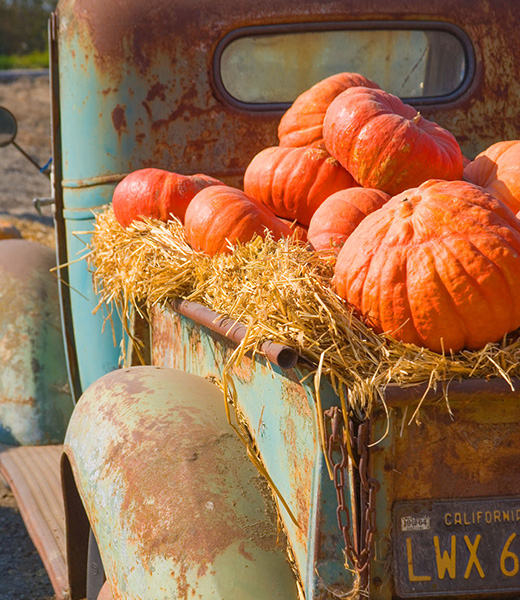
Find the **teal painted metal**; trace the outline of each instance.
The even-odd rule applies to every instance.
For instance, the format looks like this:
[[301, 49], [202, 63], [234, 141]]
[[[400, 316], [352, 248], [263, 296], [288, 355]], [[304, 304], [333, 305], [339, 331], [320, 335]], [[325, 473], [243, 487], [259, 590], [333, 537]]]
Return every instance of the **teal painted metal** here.
[[[67, 28], [60, 37], [60, 88], [62, 143], [63, 186], [65, 191], [64, 198], [64, 207], [78, 209], [95, 208], [110, 201], [113, 186], [96, 185], [104, 177], [111, 179], [113, 184], [125, 174], [141, 166], [144, 156], [134, 154], [136, 137], [122, 134], [114, 126], [112, 115], [117, 106], [128, 106], [129, 112], [134, 103], [131, 99], [130, 89], [138, 89], [144, 84], [129, 76], [124, 83], [115, 79], [112, 73], [104, 73], [93, 64], [94, 51], [89, 40], [82, 35], [81, 24], [70, 14], [62, 9], [60, 19], [70, 19]], [[126, 69], [123, 62], [120, 66], [123, 73]]]
[[36, 445], [62, 442], [73, 405], [68, 383], [68, 378], [62, 339], [56, 276], [49, 271], [57, 265], [53, 250], [40, 244], [20, 239], [0, 241], [0, 395], [0, 442], [8, 444]]
[[278, 543], [276, 512], [269, 492], [247, 457], [243, 446], [227, 423], [222, 392], [217, 386], [199, 377], [176, 370], [150, 367], [133, 367], [108, 374], [89, 387], [80, 399], [70, 423], [65, 445], [88, 516], [99, 545], [104, 566], [115, 598], [138, 600], [172, 600], [184, 598], [239, 598], [243, 600], [297, 600], [298, 594], [295, 579], [286, 557], [284, 543]]
[[67, 246], [70, 260], [69, 273], [70, 299], [74, 328], [74, 337], [81, 387], [85, 389], [98, 378], [118, 366], [120, 354], [120, 344], [123, 336], [121, 323], [117, 314], [112, 314], [108, 320], [106, 311], [100, 309], [94, 314], [98, 301], [92, 285], [92, 275], [87, 265], [86, 256], [94, 223], [94, 217], [91, 210], [69, 210], [66, 222]]
[[59, 47], [60, 82], [60, 109], [62, 137], [63, 201], [63, 212], [67, 248], [70, 297], [74, 339], [81, 387], [85, 389], [100, 376], [116, 368], [119, 362], [122, 327], [119, 317], [113, 313], [109, 322], [105, 322], [107, 315], [100, 311], [93, 313], [97, 305], [97, 299], [92, 287], [92, 277], [85, 258], [94, 222], [94, 213], [110, 202], [117, 177], [108, 183], [100, 184], [98, 177], [118, 170], [123, 162], [127, 168], [124, 150], [115, 146], [109, 133], [111, 128], [105, 126], [107, 110], [101, 91], [108, 83], [100, 80], [96, 71], [87, 67], [89, 48], [81, 45], [77, 37], [61, 35]]
[[[244, 357], [242, 364], [231, 373], [240, 413], [247, 423], [266, 470], [296, 519], [296, 526], [280, 500], [278, 505], [305, 591], [307, 600], [316, 600], [331, 590], [344, 595], [354, 588], [353, 573], [345, 568], [343, 551], [344, 543], [336, 517], [337, 502], [336, 491], [325, 464], [318, 434], [316, 405], [311, 382], [300, 383], [306, 373], [298, 369], [283, 371], [259, 357], [254, 358]], [[200, 376], [222, 378], [223, 369], [235, 347], [230, 341], [187, 318], [167, 310], [155, 309], [152, 329], [153, 365], [177, 368]], [[319, 387], [323, 410], [340, 403], [328, 382], [324, 380]]]
[[[77, 348], [79, 376], [83, 390], [97, 378], [118, 366], [121, 325], [114, 315], [116, 345], [110, 327], [101, 333], [102, 315], [91, 315], [97, 303], [91, 288], [91, 279], [85, 260], [78, 260], [84, 249], [77, 232], [91, 229], [93, 223], [85, 216], [110, 202], [114, 186], [127, 173], [143, 167], [163, 168], [186, 174], [205, 173], [239, 186], [246, 165], [257, 152], [275, 141], [277, 117], [242, 113], [216, 99], [210, 64], [212, 55], [208, 50], [229, 28], [224, 22], [222, 32], [206, 19], [206, 12], [188, 0], [154, 0], [153, 6], [140, 0], [125, 3], [124, 9], [113, 3], [94, 0], [60, 0], [57, 9], [61, 152], [60, 163], [63, 175], [58, 183], [63, 193], [63, 212], [71, 291], [72, 334]], [[251, 7], [237, 5], [228, 13], [234, 16], [238, 9], [248, 16]], [[253, 123], [257, 126], [257, 135], [250, 135]], [[196, 39], [202, 40], [203, 47], [192, 42]]]

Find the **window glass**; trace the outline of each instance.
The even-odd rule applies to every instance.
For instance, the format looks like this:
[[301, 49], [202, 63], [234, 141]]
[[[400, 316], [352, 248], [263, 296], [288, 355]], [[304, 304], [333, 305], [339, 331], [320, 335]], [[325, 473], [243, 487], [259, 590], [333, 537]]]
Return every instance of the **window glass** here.
[[460, 40], [454, 35], [446, 31], [428, 30], [377, 30], [342, 30], [253, 35], [234, 39], [222, 51], [220, 66], [220, 75], [224, 88], [234, 99], [248, 103], [282, 103], [293, 102], [298, 95], [325, 77], [344, 71], [361, 73], [387, 91], [403, 98], [412, 98], [445, 96], [455, 91], [463, 82], [467, 69], [464, 48]]

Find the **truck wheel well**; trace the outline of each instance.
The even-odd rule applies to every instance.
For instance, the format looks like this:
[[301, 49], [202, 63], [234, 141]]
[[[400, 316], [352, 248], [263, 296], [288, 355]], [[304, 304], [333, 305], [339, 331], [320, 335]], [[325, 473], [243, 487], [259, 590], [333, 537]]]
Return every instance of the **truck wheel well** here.
[[65, 510], [66, 530], [67, 568], [70, 594], [70, 600], [79, 600], [86, 598], [88, 549], [90, 526], [85, 510], [75, 483], [72, 468], [68, 457], [64, 452], [61, 462], [61, 474]]

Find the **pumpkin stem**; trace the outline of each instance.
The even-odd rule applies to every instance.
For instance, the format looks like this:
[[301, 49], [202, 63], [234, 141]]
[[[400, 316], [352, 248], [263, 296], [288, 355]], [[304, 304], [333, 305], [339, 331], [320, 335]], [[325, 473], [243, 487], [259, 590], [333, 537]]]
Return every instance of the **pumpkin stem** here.
[[420, 112], [416, 112], [418, 113], [413, 117], [412, 122], [415, 124], [417, 124], [420, 120], [422, 116]]

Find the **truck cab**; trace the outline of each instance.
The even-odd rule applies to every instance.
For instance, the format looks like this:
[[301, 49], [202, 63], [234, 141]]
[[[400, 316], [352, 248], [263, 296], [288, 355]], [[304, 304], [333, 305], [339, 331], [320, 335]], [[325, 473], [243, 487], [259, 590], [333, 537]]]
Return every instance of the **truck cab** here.
[[[246, 167], [261, 149], [278, 144], [277, 129], [282, 116], [300, 94], [326, 77], [345, 71], [363, 74], [453, 133], [468, 161], [496, 141], [519, 138], [520, 76], [516, 30], [519, 7], [510, 0], [481, 4], [471, 2], [299, 1], [214, 3], [207, 0], [134, 0], [123, 4], [90, 0], [61, 0], [49, 23], [53, 145], [53, 191], [59, 285], [45, 296], [49, 309], [39, 319], [56, 325], [38, 333], [44, 355], [51, 347], [54, 360], [26, 367], [31, 383], [49, 373], [48, 389], [35, 384], [34, 396], [42, 399], [15, 415], [7, 383], [1, 430], [13, 432], [14, 423], [31, 421], [38, 434], [20, 433], [1, 440], [0, 470], [15, 491], [25, 522], [47, 568], [58, 599], [275, 598], [316, 600], [353, 597], [387, 600], [402, 598], [511, 598], [520, 594], [515, 524], [520, 510], [520, 483], [517, 477], [519, 424], [517, 381], [455, 381], [450, 388], [451, 414], [438, 410], [439, 394], [429, 393], [421, 422], [402, 428], [408, 406], [424, 397], [424, 388], [388, 389], [386, 400], [368, 419], [358, 418], [351, 433], [358, 446], [344, 486], [330, 477], [320, 442], [321, 413], [342, 408], [337, 390], [324, 378], [319, 407], [308, 377], [315, 369], [288, 347], [273, 347], [262, 356], [245, 358], [235, 385], [243, 421], [238, 434], [228, 423], [218, 381], [242, 334], [204, 307], [175, 298], [155, 310], [149, 322], [135, 321], [145, 345], [146, 365], [121, 364], [121, 348], [129, 339], [118, 314], [100, 308], [86, 256], [97, 215], [110, 203], [116, 185], [133, 170], [154, 167], [189, 175], [204, 173], [240, 189]], [[33, 279], [51, 266], [34, 247], [20, 258], [25, 287], [36, 289]], [[12, 254], [21, 256], [18, 241], [0, 242], [0, 269], [12, 271]], [[57, 410], [55, 391], [66, 378], [71, 404]], [[4, 354], [1, 379], [6, 379], [13, 356]], [[27, 294], [17, 308], [22, 315], [31, 301]], [[51, 405], [48, 419], [33, 418]], [[61, 328], [60, 343], [49, 336]], [[359, 458], [367, 469], [360, 477]]]

